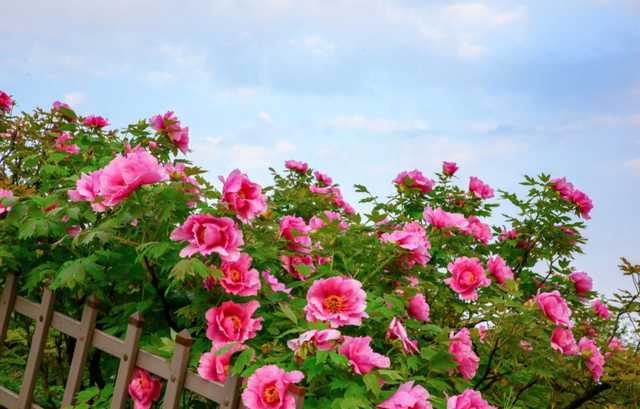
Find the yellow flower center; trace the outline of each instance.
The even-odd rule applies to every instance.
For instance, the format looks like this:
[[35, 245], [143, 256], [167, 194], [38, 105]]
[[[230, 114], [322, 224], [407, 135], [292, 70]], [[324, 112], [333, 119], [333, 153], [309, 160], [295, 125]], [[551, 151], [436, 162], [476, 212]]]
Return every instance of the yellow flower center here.
[[471, 282], [475, 281], [475, 277], [471, 271], [466, 271], [467, 275], [468, 273], [469, 281]]
[[267, 403], [274, 403], [279, 401], [280, 399], [279, 393], [275, 385], [274, 385], [267, 387], [264, 392], [264, 396]]
[[324, 300], [323, 304], [326, 310], [333, 313], [338, 313], [342, 311], [343, 305], [343, 301], [341, 297], [335, 295], [331, 295]]
[[231, 280], [235, 283], [239, 282], [241, 280], [241, 276], [239, 272], [235, 269], [232, 269], [230, 272], [230, 276]]
[[234, 315], [229, 317], [232, 321], [234, 326], [234, 330], [238, 330], [242, 322], [237, 316]]
[[146, 383], [144, 379], [142, 378], [138, 378], [137, 380], [140, 384], [142, 389], [145, 389], [146, 387]]
[[228, 369], [229, 365], [225, 365], [223, 368], [224, 375], [226, 376], [228, 372]]
[[245, 193], [241, 190], [237, 192], [238, 197], [239, 197], [244, 200], [245, 198], [246, 200], [246, 196]]

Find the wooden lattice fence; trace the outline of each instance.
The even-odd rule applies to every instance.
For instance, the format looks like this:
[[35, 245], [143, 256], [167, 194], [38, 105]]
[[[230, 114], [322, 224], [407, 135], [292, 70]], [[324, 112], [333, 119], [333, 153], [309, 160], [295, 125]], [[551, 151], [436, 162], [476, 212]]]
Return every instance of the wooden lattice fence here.
[[[9, 273], [6, 279], [0, 306], [0, 357], [2, 352], [12, 312], [20, 313], [37, 321], [19, 395], [0, 385], [0, 405], [12, 409], [42, 408], [32, 402], [37, 379], [49, 329], [53, 328], [77, 340], [62, 402], [62, 408], [74, 406], [75, 397], [81, 387], [88, 355], [92, 346], [119, 359], [120, 362], [110, 408], [123, 409], [129, 397], [128, 388], [135, 366], [144, 369], [167, 381], [163, 409], [177, 409], [184, 388], [220, 404], [221, 409], [246, 409], [240, 400], [241, 377], [232, 374], [232, 368], [238, 355], [231, 355], [227, 376], [224, 384], [206, 380], [187, 368], [192, 339], [186, 329], [177, 334], [171, 364], [167, 364], [163, 358], [138, 347], [145, 321], [138, 311], [128, 318], [128, 326], [124, 341], [95, 328], [99, 303], [95, 294], [87, 298], [80, 322], [53, 310], [56, 293], [46, 286], [40, 304], [17, 295], [18, 279], [17, 274]], [[305, 388], [290, 385], [288, 393], [294, 397], [297, 409], [303, 407]]]

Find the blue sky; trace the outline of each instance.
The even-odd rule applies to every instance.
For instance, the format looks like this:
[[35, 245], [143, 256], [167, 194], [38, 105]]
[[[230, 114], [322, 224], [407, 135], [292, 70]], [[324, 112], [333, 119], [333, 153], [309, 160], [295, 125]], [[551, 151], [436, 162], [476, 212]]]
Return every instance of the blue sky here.
[[401, 171], [419, 169], [427, 175], [439, 170], [443, 161], [458, 161], [460, 184], [465, 187], [473, 174], [496, 188], [518, 192], [522, 175], [544, 173], [566, 178], [592, 198], [595, 207], [585, 235], [591, 240], [573, 265], [593, 276], [597, 290], [610, 294], [618, 287], [632, 286], [616, 269], [622, 255], [639, 264], [640, 154], [640, 0], [508, 1], [477, 2], [346, 0], [237, 0], [185, 1], [178, 3], [164, 1], [50, 2], [28, 0], [3, 3], [3, 22], [0, 26], [0, 88], [15, 96], [22, 110], [51, 106], [52, 101], [68, 102], [80, 115], [103, 115], [117, 128], [172, 109], [190, 132], [193, 152], [188, 157], [209, 171], [212, 181], [238, 167], [261, 184], [270, 183], [269, 166], [281, 169], [286, 159], [302, 160], [339, 181], [347, 199], [355, 206], [359, 197], [352, 190], [353, 183], [363, 183], [379, 196], [392, 192], [391, 180]]

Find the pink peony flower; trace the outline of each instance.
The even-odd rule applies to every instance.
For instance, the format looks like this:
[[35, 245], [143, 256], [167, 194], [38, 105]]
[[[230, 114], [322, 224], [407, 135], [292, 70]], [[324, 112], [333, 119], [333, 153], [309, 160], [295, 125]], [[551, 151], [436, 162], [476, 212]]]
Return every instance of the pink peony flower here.
[[[338, 226], [341, 227], [343, 232], [348, 229], [348, 225], [343, 219], [342, 221], [342, 217], [339, 213], [328, 211], [324, 211], [325, 216], [326, 215], [330, 222], [333, 222], [334, 220], [339, 221]], [[325, 221], [321, 218], [317, 216], [313, 216], [308, 224], [310, 228], [315, 231], [325, 226]]]
[[222, 262], [220, 269], [224, 276], [220, 279], [220, 283], [228, 293], [241, 296], [253, 296], [257, 295], [258, 291], [261, 287], [259, 276], [259, 272], [255, 269], [249, 269], [252, 260], [247, 254], [241, 253], [237, 261], [229, 262]]
[[306, 265], [310, 267], [312, 274], [315, 270], [315, 267], [313, 263], [313, 257], [309, 255], [297, 255], [293, 257], [284, 255], [279, 257], [283, 261], [285, 270], [290, 274], [298, 279], [302, 281], [307, 281], [308, 277], [301, 274], [295, 267], [297, 265]]
[[237, 351], [248, 349], [246, 345], [237, 344], [232, 346], [230, 350], [218, 356], [214, 356], [216, 350], [221, 348], [215, 348], [201, 356], [197, 370], [199, 375], [205, 379], [211, 380], [219, 383], [224, 384], [228, 371], [229, 363], [229, 359], [232, 354]]
[[264, 279], [270, 286], [272, 292], [276, 292], [280, 291], [284, 292], [288, 294], [290, 293], [292, 289], [287, 289], [284, 283], [280, 283], [275, 276], [269, 274], [270, 270], [266, 270], [268, 271], [262, 272], [262, 275]]
[[[76, 183], [76, 189], [67, 191], [71, 200], [75, 202], [82, 201], [94, 202], [100, 195], [100, 179], [104, 169], [99, 170], [88, 174], [82, 173], [80, 178]], [[103, 200], [102, 202], [91, 203], [91, 206], [95, 212], [103, 212], [107, 209]]]
[[329, 193], [329, 189], [325, 188], [319, 188], [315, 186], [311, 185], [310, 184], [309, 189], [312, 193], [319, 194], [327, 194]]
[[259, 184], [251, 182], [246, 175], [235, 169], [231, 173], [226, 180], [220, 175], [219, 178], [223, 184], [222, 197], [220, 201], [223, 203], [228, 203], [227, 207], [239, 213], [237, 217], [246, 222], [253, 219], [267, 210], [266, 195], [262, 194], [262, 188]]
[[257, 369], [255, 373], [248, 378], [247, 386], [241, 397], [244, 405], [249, 409], [296, 409], [296, 405], [293, 397], [287, 393], [290, 384], [301, 382], [304, 377], [301, 371], [293, 371], [288, 373], [274, 365], [268, 365]]
[[129, 385], [129, 394], [134, 400], [134, 409], [149, 409], [151, 406], [153, 401], [155, 401], [159, 398], [162, 388], [162, 384], [160, 380], [156, 378], [152, 378], [149, 372], [145, 370], [136, 367], [133, 372], [131, 383]]
[[419, 385], [414, 387], [413, 388], [414, 381], [409, 381], [400, 386], [392, 396], [376, 407], [387, 409], [432, 409], [432, 405], [428, 402], [429, 394], [427, 390]]
[[337, 330], [327, 329], [321, 331], [311, 330], [301, 334], [299, 338], [287, 341], [287, 346], [297, 354], [301, 347], [305, 346], [312, 345], [319, 350], [325, 351], [329, 351], [334, 349], [342, 338], [341, 333]]
[[469, 223], [468, 227], [469, 233], [464, 233], [471, 235], [478, 240], [486, 244], [493, 239], [493, 237], [490, 226], [481, 222], [476, 216], [469, 216], [468, 219]]
[[[516, 236], [524, 230], [520, 229], [514, 229], [507, 231], [504, 225], [501, 232], [497, 239], [498, 241], [515, 240], [519, 238]], [[525, 237], [521, 237], [516, 246], [523, 249], [527, 248], [528, 244], [527, 241], [529, 240]]]
[[308, 235], [308, 228], [304, 221], [301, 217], [294, 218], [293, 216], [284, 216], [280, 223], [280, 231], [279, 238], [285, 237], [289, 242], [289, 246], [292, 250], [306, 253], [310, 253], [311, 241]]
[[485, 344], [484, 343], [485, 338], [488, 336], [487, 331], [487, 329], [485, 325], [480, 325], [478, 328], [479, 339], [481, 343]]
[[597, 314], [606, 319], [609, 319], [610, 315], [610, 314], [606, 306], [601, 301], [597, 299], [597, 300], [593, 301], [592, 304], [596, 313]]
[[370, 345], [371, 339], [369, 336], [361, 337], [356, 337], [344, 336], [345, 340], [338, 350], [339, 354], [346, 356], [349, 360], [355, 373], [361, 375], [367, 374], [374, 368], [390, 368], [390, 359], [383, 355], [374, 352]]
[[587, 220], [591, 219], [589, 213], [593, 208], [592, 200], [584, 193], [576, 189], [571, 196], [570, 200], [574, 202], [577, 207], [581, 217]]
[[[561, 226], [555, 226], [558, 227], [565, 235], [570, 236], [575, 236], [578, 234], [577, 233], [573, 231], [568, 229]], [[566, 241], [567, 244], [572, 245], [576, 243], [575, 241], [570, 239], [571, 238], [567, 238]]]
[[463, 214], [446, 212], [440, 208], [433, 210], [430, 205], [424, 209], [423, 214], [424, 219], [433, 226], [437, 228], [442, 228], [455, 227], [467, 232], [472, 232], [469, 228], [469, 221], [466, 220]]
[[[610, 349], [613, 351], [620, 351], [622, 352], [628, 350], [625, 346], [625, 342], [614, 337], [611, 340], [609, 346], [608, 344], [608, 349]], [[606, 352], [604, 356], [608, 357], [612, 356], [612, 352]]]
[[81, 228], [79, 225], [76, 225], [66, 228], [66, 233], [72, 237], [74, 237], [80, 232]]
[[[0, 198], [4, 196], [13, 196], [13, 194], [11, 190], [7, 190], [0, 188]], [[11, 205], [6, 208], [1, 204], [0, 205], [0, 215], [4, 213], [8, 213], [11, 209]]]
[[301, 173], [306, 173], [308, 170], [308, 164], [306, 163], [300, 162], [293, 160], [289, 160], [285, 162], [285, 167], [286, 167], [291, 170]]
[[540, 293], [540, 289], [538, 289], [536, 300], [543, 314], [553, 322], [558, 325], [563, 325], [570, 328], [574, 325], [569, 320], [571, 312], [566, 303], [562, 298], [558, 290], [547, 293]]
[[55, 147], [57, 149], [59, 149], [66, 152], [71, 155], [76, 153], [80, 151], [81, 150], [76, 144], [70, 145], [63, 144], [62, 142], [69, 140], [71, 138], [67, 132], [61, 132], [60, 137], [56, 140]]
[[424, 266], [429, 261], [430, 257], [428, 251], [431, 247], [425, 229], [417, 222], [413, 222], [404, 225], [402, 230], [397, 230], [391, 233], [383, 233], [380, 237], [380, 242], [392, 242], [407, 252], [401, 259], [411, 267], [416, 263]]
[[9, 95], [4, 92], [4, 91], [0, 90], [0, 111], [1, 111], [5, 113], [9, 113], [10, 112], [12, 107], [13, 101]]
[[110, 125], [108, 122], [108, 119], [103, 118], [100, 116], [89, 115], [91, 116], [86, 117], [82, 124], [84, 124], [88, 126], [93, 127], [101, 128]]
[[524, 350], [528, 351], [532, 351], [533, 349], [533, 348], [529, 342], [522, 340], [520, 341], [520, 345]]
[[[448, 353], [455, 355], [451, 360], [459, 364], [457, 367], [463, 377], [468, 380], [474, 378], [479, 365], [479, 358], [473, 351], [469, 330], [467, 328], [463, 328], [455, 334], [451, 330], [449, 337], [452, 340], [449, 345]], [[454, 370], [450, 370], [449, 375], [453, 374]]]
[[599, 382], [599, 380], [603, 373], [604, 357], [599, 351], [594, 342], [583, 336], [579, 342], [578, 346], [583, 357], [587, 358], [586, 365], [593, 377], [595, 382]]
[[486, 199], [494, 197], [494, 190], [488, 185], [483, 182], [479, 179], [475, 177], [471, 176], [469, 186], [469, 191], [475, 195], [476, 197]]
[[566, 181], [566, 177], [553, 179], [548, 182], [552, 187], [552, 188], [558, 192], [563, 199], [569, 200], [573, 194], [575, 189], [572, 183]]
[[155, 130], [167, 135], [175, 145], [179, 148], [182, 153], [186, 155], [188, 151], [189, 137], [189, 127], [182, 128], [180, 121], [178, 121], [177, 117], [173, 117], [173, 111], [168, 111], [164, 116], [156, 115], [149, 120], [150, 127]]
[[421, 320], [425, 322], [429, 322], [429, 316], [430, 310], [429, 306], [426, 301], [426, 298], [421, 292], [414, 297], [408, 301], [409, 306], [409, 310], [412, 317], [417, 320]]
[[364, 311], [367, 305], [366, 300], [366, 292], [361, 288], [362, 284], [357, 280], [349, 278], [345, 276], [337, 276], [324, 279], [318, 279], [311, 286], [306, 296], [308, 303], [304, 309], [306, 313], [306, 319], [311, 322], [316, 322], [318, 319], [324, 322], [330, 321], [332, 328], [337, 328], [344, 325], [362, 325], [362, 318], [368, 318], [368, 314]]
[[507, 279], [513, 279], [514, 277], [512, 270], [508, 267], [503, 259], [499, 255], [494, 258], [492, 256], [487, 262], [487, 267], [489, 274], [494, 276], [498, 284], [504, 285]]
[[145, 152], [140, 153], [130, 153], [126, 158], [120, 155], [116, 156], [103, 170], [100, 176], [100, 194], [104, 199], [104, 206], [113, 206], [125, 199], [136, 189], [141, 186], [147, 184], [151, 184], [170, 179], [163, 166], [158, 164], [157, 159], [151, 155]]
[[[198, 194], [199, 190], [198, 188], [200, 185], [198, 181], [194, 178], [186, 175], [185, 170], [186, 167], [184, 163], [179, 162], [174, 165], [169, 162], [165, 164], [165, 170], [169, 176], [170, 180], [184, 182], [194, 186], [195, 187], [188, 189], [182, 186], [182, 190], [186, 193]], [[191, 201], [187, 200], [186, 202], [189, 207], [195, 207], [198, 203]], [[198, 195], [194, 198], [199, 201], [202, 197]]]
[[332, 178], [324, 174], [322, 174], [318, 171], [314, 171], [314, 176], [318, 182], [322, 185], [327, 186], [332, 186], [333, 183]]
[[563, 354], [572, 355], [579, 354], [576, 342], [573, 336], [571, 329], [563, 329], [562, 327], [558, 326], [554, 331], [551, 337], [550, 342], [553, 349], [555, 349]]
[[400, 340], [402, 344], [402, 351], [406, 354], [412, 354], [419, 351], [417, 341], [410, 339], [404, 327], [397, 318], [394, 317], [391, 322], [387, 330], [386, 335], [385, 341], [394, 340]]
[[460, 293], [463, 299], [467, 301], [478, 300], [478, 295], [475, 289], [481, 286], [489, 286], [492, 281], [485, 276], [484, 270], [480, 263], [478, 258], [470, 258], [463, 256], [448, 264], [448, 270], [454, 276], [443, 280], [450, 286], [453, 291]]
[[455, 174], [455, 173], [459, 168], [455, 162], [445, 162], [447, 161], [443, 162], [443, 174], [451, 176]]
[[231, 342], [236, 342], [241, 343], [256, 336], [256, 331], [262, 329], [261, 321], [264, 321], [262, 317], [255, 319], [251, 317], [260, 306], [259, 301], [252, 300], [246, 303], [238, 304], [232, 301], [223, 302], [220, 307], [212, 307], [205, 315], [208, 325], [207, 336], [213, 343], [215, 348], [219, 348]]
[[426, 178], [421, 172], [416, 169], [410, 172], [404, 171], [399, 174], [393, 181], [394, 184], [404, 186], [411, 188], [419, 188], [423, 193], [427, 193], [432, 190], [435, 184], [434, 180]]
[[470, 389], [466, 389], [463, 394], [451, 397], [447, 397], [447, 405], [446, 409], [498, 409], [494, 406], [490, 405], [485, 401], [483, 400], [480, 392]]
[[244, 244], [242, 232], [238, 230], [238, 226], [229, 217], [218, 218], [208, 214], [190, 215], [182, 226], [177, 228], [170, 235], [171, 240], [177, 241], [181, 242], [187, 240], [190, 244], [180, 251], [180, 257], [189, 257], [194, 254], [199, 253], [206, 257], [215, 252], [219, 253], [223, 261], [232, 262], [240, 258], [240, 247]]
[[575, 272], [568, 275], [567, 277], [573, 282], [575, 286], [576, 294], [582, 294], [591, 291], [593, 288], [593, 281], [591, 277], [589, 277], [587, 273], [583, 272]]
[[[56, 111], [60, 111], [60, 108], [63, 107], [67, 109], [71, 110], [70, 106], [68, 104], [59, 102], [60, 101], [56, 101], [53, 103], [53, 107]], [[77, 119], [64, 114], [62, 114], [62, 116], [66, 121], [73, 122], [77, 122]]]

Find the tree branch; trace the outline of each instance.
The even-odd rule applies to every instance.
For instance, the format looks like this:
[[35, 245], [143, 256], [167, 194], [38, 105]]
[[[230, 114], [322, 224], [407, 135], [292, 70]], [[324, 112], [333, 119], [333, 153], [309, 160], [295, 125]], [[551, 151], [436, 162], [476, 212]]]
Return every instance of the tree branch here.
[[608, 390], [613, 386], [611, 384], [605, 382], [597, 384], [590, 388], [586, 390], [583, 394], [579, 396], [563, 409], [574, 409], [578, 408], [583, 404], [588, 401], [592, 399], [602, 392]]

